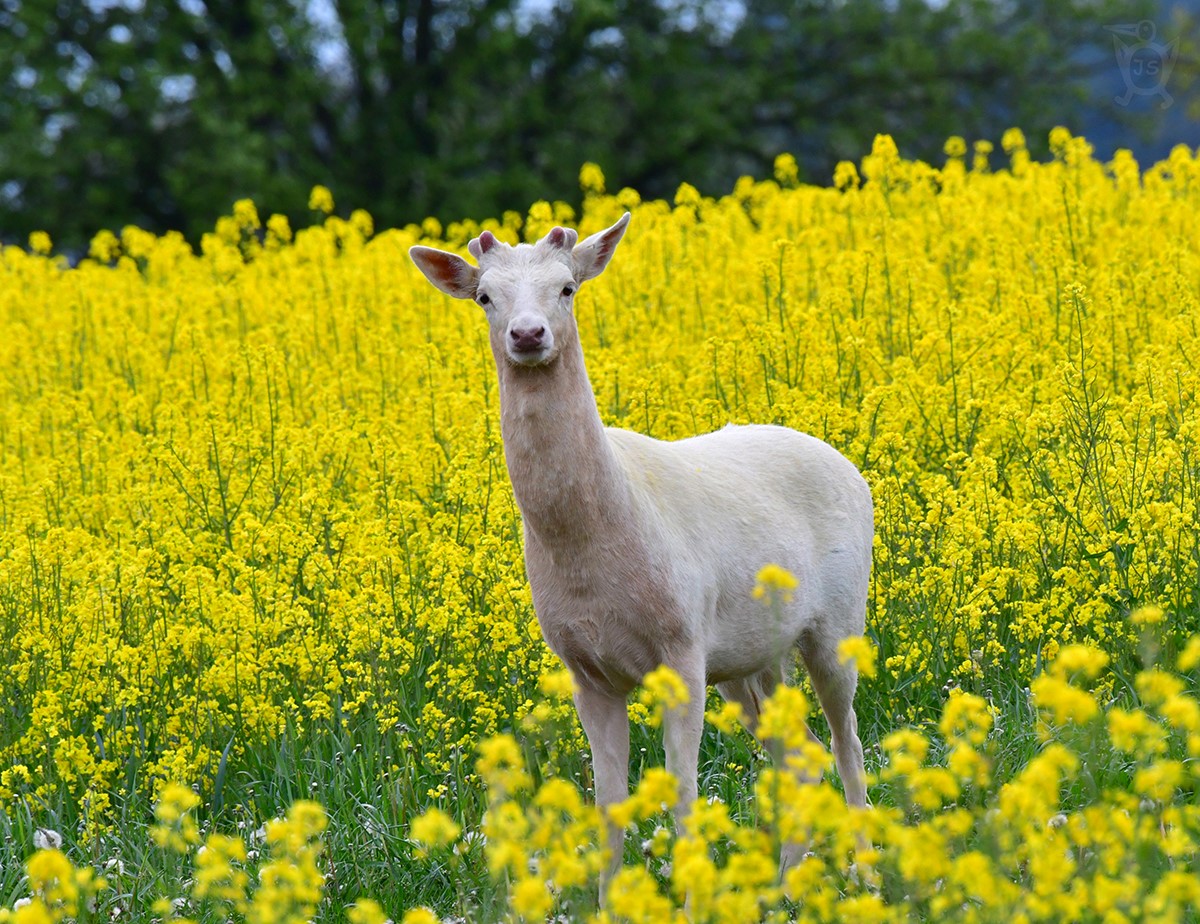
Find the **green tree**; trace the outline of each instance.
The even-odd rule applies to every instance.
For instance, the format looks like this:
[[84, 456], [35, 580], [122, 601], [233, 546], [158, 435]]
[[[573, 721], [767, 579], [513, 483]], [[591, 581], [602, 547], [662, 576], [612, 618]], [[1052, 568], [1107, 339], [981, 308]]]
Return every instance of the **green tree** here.
[[1028, 0], [855, 0], [563, 0], [549, 7], [515, 0], [0, 0], [0, 236], [12, 241], [45, 227], [60, 245], [80, 249], [97, 229], [134, 223], [157, 230], [182, 228], [193, 241], [237, 198], [250, 195], [261, 208], [305, 219], [308, 190], [317, 182], [331, 186], [341, 206], [368, 208], [384, 226], [435, 215], [445, 220], [524, 208], [536, 198], [575, 198], [577, 170], [585, 159], [599, 162], [612, 183], [668, 197], [682, 179], [709, 193], [726, 192], [739, 174], [767, 175], [778, 151], [793, 151], [809, 179], [824, 182], [838, 160], [860, 158], [877, 132], [892, 133], [905, 154], [940, 161], [943, 141], [952, 133], [997, 140], [1005, 128], [1019, 124], [1036, 143], [1055, 123], [1081, 129], [1087, 80], [1115, 68], [1106, 24], [1153, 15], [1149, 1], [1071, 0], [1046, 5]]
[[892, 134], [903, 153], [941, 164], [943, 141], [952, 134], [998, 141], [1006, 127], [1023, 127], [1033, 144], [1045, 152], [1048, 130], [1059, 123], [1079, 132], [1085, 125], [1090, 82], [1098, 74], [1115, 70], [1106, 24], [1151, 16], [1152, 3], [1066, 2], [1048, 4], [1030, 0], [952, 0], [943, 4], [912, 0], [862, 0], [845, 4], [816, 0], [748, 0], [746, 21], [730, 45], [741, 62], [753, 63], [763, 82], [757, 95], [764, 105], [756, 124], [759, 139], [791, 150], [816, 180], [827, 179], [839, 159], [858, 160], [877, 132]]
[[79, 248], [97, 228], [135, 223], [155, 229], [182, 228], [195, 233], [239, 195], [298, 197], [299, 174], [319, 172], [318, 150], [309, 140], [322, 84], [312, 56], [315, 29], [295, 8], [260, 1], [217, 0], [123, 5], [72, 0], [3, 0], [0, 28], [0, 229], [21, 234], [42, 226], [66, 244]]

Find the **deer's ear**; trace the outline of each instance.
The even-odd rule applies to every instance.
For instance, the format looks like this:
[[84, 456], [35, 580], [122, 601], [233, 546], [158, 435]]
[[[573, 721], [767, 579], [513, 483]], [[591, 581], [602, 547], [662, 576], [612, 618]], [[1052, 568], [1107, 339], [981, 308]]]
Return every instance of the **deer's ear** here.
[[441, 291], [455, 298], [470, 299], [474, 298], [478, 284], [479, 270], [458, 256], [438, 249], [418, 245], [410, 248], [409, 253], [412, 260], [430, 282]]
[[577, 276], [581, 283], [598, 275], [605, 269], [624, 233], [631, 216], [627, 211], [613, 226], [590, 236], [574, 248], [573, 255]]

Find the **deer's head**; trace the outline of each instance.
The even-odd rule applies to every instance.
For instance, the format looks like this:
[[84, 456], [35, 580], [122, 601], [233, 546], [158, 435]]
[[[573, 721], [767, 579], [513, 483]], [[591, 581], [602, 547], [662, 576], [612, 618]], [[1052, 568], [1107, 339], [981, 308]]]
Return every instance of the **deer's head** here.
[[612, 226], [577, 243], [577, 232], [557, 226], [535, 244], [507, 245], [487, 231], [469, 242], [468, 249], [479, 265], [475, 266], [455, 254], [423, 246], [413, 246], [409, 252], [415, 264], [436, 288], [453, 297], [473, 300], [483, 308], [491, 328], [491, 344], [498, 363], [503, 359], [517, 366], [539, 366], [554, 363], [562, 346], [574, 333], [573, 298], [580, 285], [600, 274], [608, 264], [628, 225], [629, 212]]

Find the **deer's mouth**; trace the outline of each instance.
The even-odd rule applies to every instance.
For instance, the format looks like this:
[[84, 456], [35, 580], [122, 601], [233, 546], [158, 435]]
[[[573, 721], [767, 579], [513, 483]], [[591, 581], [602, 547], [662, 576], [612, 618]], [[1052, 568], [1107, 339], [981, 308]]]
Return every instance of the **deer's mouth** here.
[[510, 345], [506, 351], [507, 357], [511, 363], [518, 366], [529, 367], [547, 364], [553, 357], [553, 349], [549, 346], [544, 345], [531, 347], [519, 348]]

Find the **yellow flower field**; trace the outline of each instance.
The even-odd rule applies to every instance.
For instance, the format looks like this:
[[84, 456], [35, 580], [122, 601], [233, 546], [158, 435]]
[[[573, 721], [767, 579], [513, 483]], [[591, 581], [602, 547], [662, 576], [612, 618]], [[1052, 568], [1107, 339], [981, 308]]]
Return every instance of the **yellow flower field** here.
[[[518, 513], [507, 482], [486, 323], [473, 305], [449, 301], [429, 287], [406, 256], [417, 241], [462, 251], [484, 227], [510, 242], [537, 239], [558, 222], [585, 235], [633, 211], [629, 235], [604, 277], [582, 287], [577, 316], [599, 409], [608, 424], [671, 439], [716, 429], [729, 422], [775, 422], [816, 434], [859, 464], [874, 490], [878, 526], [867, 639], [846, 647], [864, 668], [857, 702], [876, 808], [852, 817], [829, 783], [796, 794], [756, 753], [714, 696], [700, 791], [713, 798], [679, 837], [658, 828], [673, 781], [644, 772], [625, 814], [632, 831], [626, 867], [605, 913], [610, 921], [667, 919], [687, 901], [695, 920], [1186, 920], [1198, 900], [1196, 766], [1200, 758], [1200, 155], [1178, 147], [1167, 162], [1143, 170], [1119, 153], [1109, 165], [1061, 128], [1050, 136], [1054, 159], [1032, 163], [1014, 129], [1000, 153], [952, 139], [942, 168], [904, 160], [881, 136], [860, 165], [841, 164], [831, 188], [801, 185], [786, 154], [774, 179], [742, 181], [720, 200], [682, 184], [673, 203], [607, 193], [593, 164], [582, 170], [583, 209], [537, 202], [527, 215], [376, 232], [366, 211], [338, 218], [328, 189], [313, 191], [314, 226], [292, 232], [287, 220], [240, 201], [195, 253], [177, 236], [126, 229], [94, 238], [90, 255], [77, 268], [53, 255], [51, 237], [0, 250], [0, 809], [18, 860], [33, 852], [32, 829], [70, 819], [71, 860], [110, 888], [97, 894], [136, 919], [397, 921], [418, 904], [479, 919], [544, 920], [555, 908], [582, 919], [599, 864], [569, 684], [541, 640], [524, 577]], [[330, 788], [354, 767], [413, 879], [431, 876], [428, 891], [385, 895], [363, 878], [333, 876], [318, 846], [326, 816], [298, 802], [304, 843], [286, 848], [308, 872], [310, 892], [273, 918], [246, 882], [198, 912], [119, 896], [140, 894], [100, 864], [127, 840], [131, 810], [159, 860], [158, 895], [183, 894], [181, 865], [204, 838], [224, 860], [203, 880], [233, 890], [236, 870], [258, 868], [224, 833], [284, 813], [289, 801], [324, 801], [337, 828], [341, 800]], [[151, 802], [174, 784], [195, 788], [197, 805], [152, 829]], [[798, 831], [814, 843], [813, 855], [782, 878], [772, 865], [779, 838]], [[278, 784], [266, 804], [264, 774], [309, 779], [305, 758], [333, 741], [311, 784]], [[649, 684], [630, 714], [652, 726], [670, 677]], [[454, 886], [468, 877], [495, 885], [487, 900]], [[767, 572], [764, 606], [791, 576]], [[195, 811], [212, 830], [177, 827]]]

